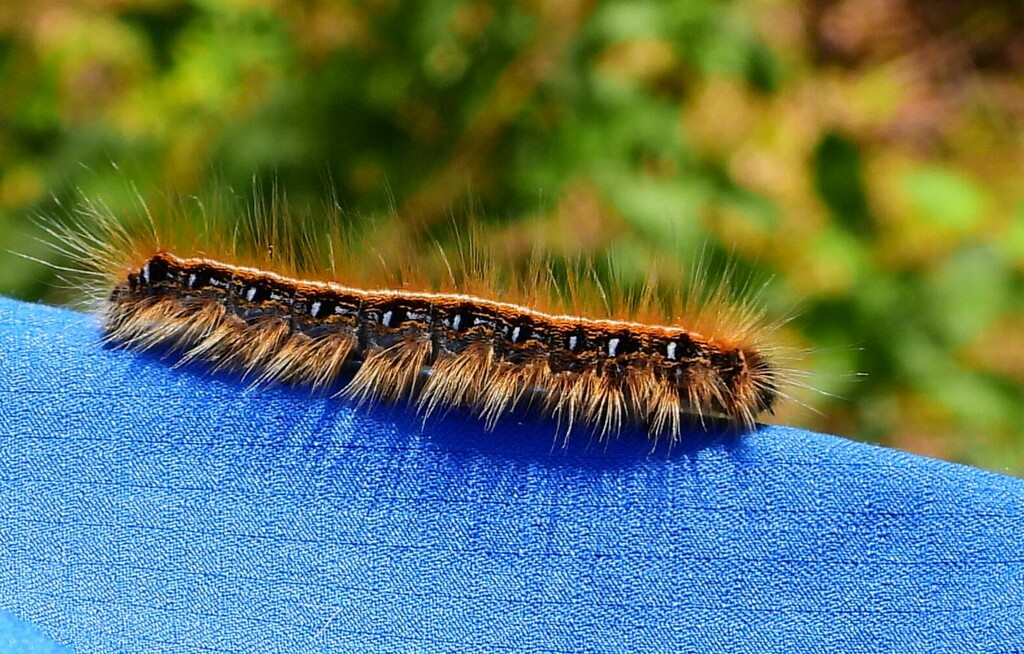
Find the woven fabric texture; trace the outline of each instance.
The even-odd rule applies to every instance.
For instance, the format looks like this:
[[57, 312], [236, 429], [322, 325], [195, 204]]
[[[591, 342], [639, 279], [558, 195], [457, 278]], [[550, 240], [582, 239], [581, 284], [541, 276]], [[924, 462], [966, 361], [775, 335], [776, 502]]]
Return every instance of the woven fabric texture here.
[[0, 299], [0, 607], [77, 652], [416, 652], [1017, 651], [1024, 649], [1024, 480], [791, 428], [767, 426], [749, 435], [695, 434], [669, 451], [630, 431], [605, 444], [575, 433], [564, 447], [556, 426], [524, 413], [487, 432], [472, 416], [457, 414], [424, 421], [407, 407], [363, 407], [293, 388], [252, 389], [234, 377], [173, 365], [173, 360], [103, 347], [95, 320], [75, 312]]

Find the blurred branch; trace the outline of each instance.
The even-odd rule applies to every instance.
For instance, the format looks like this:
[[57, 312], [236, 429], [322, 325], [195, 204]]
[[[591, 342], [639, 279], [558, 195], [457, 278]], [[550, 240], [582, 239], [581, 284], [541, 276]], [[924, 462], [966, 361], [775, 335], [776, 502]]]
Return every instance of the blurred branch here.
[[446, 218], [453, 205], [470, 194], [473, 181], [478, 178], [490, 159], [492, 151], [510, 125], [534, 96], [539, 85], [557, 73], [560, 63], [594, 4], [593, 0], [544, 0], [537, 4], [538, 25], [535, 38], [499, 75], [491, 93], [459, 136], [446, 163], [427, 178], [427, 182], [409, 197], [398, 213], [410, 230], [422, 230]]

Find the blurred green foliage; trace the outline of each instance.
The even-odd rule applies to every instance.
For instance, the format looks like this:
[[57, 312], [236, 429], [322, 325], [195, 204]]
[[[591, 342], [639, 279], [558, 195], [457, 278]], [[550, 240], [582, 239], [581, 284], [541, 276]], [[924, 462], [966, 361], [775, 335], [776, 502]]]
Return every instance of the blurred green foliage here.
[[[1024, 196], [1019, 178], [1024, 160], [1024, 8], [1009, 0], [957, 3], [750, 0], [655, 3], [538, 0], [516, 4], [478, 0], [279, 1], [47, 0], [0, 5], [0, 249], [49, 258], [31, 218], [71, 204], [78, 193], [102, 197], [116, 210], [133, 202], [133, 188], [148, 201], [166, 193], [200, 193], [213, 177], [237, 190], [277, 185], [294, 205], [315, 204], [332, 188], [350, 216], [397, 217], [421, 229], [479, 214], [508, 248], [608, 257], [625, 276], [642, 274], [651, 259], [687, 261], [706, 244], [776, 276], [765, 299], [775, 311], [799, 310], [783, 336], [797, 346], [814, 348], [812, 386], [840, 397], [809, 393], [798, 396], [821, 413], [791, 402], [784, 421], [1024, 475]], [[51, 271], [30, 261], [0, 252], [0, 293], [28, 299], [50, 296]]]

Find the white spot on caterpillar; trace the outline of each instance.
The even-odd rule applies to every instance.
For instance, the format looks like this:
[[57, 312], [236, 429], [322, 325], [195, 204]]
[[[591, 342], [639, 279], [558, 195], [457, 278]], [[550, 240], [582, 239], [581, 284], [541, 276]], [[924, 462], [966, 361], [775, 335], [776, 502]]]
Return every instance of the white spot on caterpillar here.
[[145, 283], [148, 284], [150, 283], [150, 264], [148, 261], [144, 266], [142, 270], [142, 276]]
[[516, 326], [512, 331], [511, 340], [514, 343], [518, 342], [520, 336], [521, 330], [520, 326]]
[[459, 330], [462, 318], [461, 319], [461, 314], [456, 314], [453, 319], [452, 326], [453, 330], [457, 331]]
[[189, 289], [193, 288], [196, 281], [197, 277], [195, 273], [191, 273], [193, 274], [190, 274], [188, 279], [187, 286]]
[[253, 301], [257, 293], [257, 287], [251, 287], [247, 289], [245, 295], [245, 299], [250, 302]]
[[312, 318], [317, 318], [320, 311], [322, 305], [320, 301], [314, 301], [311, 305], [310, 310], [310, 314]]
[[384, 313], [382, 319], [382, 325], [386, 327], [390, 327], [390, 324], [394, 313], [390, 310]]
[[677, 344], [674, 342], [669, 342], [666, 349], [666, 355], [668, 359], [673, 361], [677, 359]]
[[613, 338], [608, 341], [608, 357], [615, 357], [616, 355], [617, 349], [620, 343], [620, 338]]
[[574, 335], [569, 337], [569, 351], [576, 351], [578, 344], [578, 337]]

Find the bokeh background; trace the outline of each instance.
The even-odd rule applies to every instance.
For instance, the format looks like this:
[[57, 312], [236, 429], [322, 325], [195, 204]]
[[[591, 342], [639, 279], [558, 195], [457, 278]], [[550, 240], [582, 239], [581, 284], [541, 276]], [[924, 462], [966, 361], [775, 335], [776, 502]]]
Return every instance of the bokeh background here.
[[1016, 0], [759, 0], [662, 2], [543, 0], [513, 4], [480, 0], [307, 0], [98, 0], [70, 2], [0, 2], [0, 295], [57, 302], [51, 270], [6, 250], [49, 259], [32, 221], [81, 196], [102, 197], [116, 212], [132, 187], [148, 202], [168, 193], [201, 193], [212, 181], [254, 193], [270, 183], [297, 205], [322, 203], [327, 188], [351, 217], [411, 221], [426, 236], [433, 225], [474, 216], [508, 247], [577, 253], [613, 262], [627, 282], [654, 258], [671, 261], [710, 247], [774, 278], [763, 298], [773, 312], [796, 312], [783, 335], [793, 345], [814, 349], [806, 362], [819, 393], [804, 393], [782, 413], [782, 421], [1020, 475], [1024, 472], [1024, 8]]

